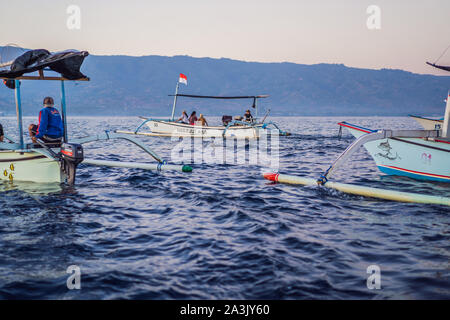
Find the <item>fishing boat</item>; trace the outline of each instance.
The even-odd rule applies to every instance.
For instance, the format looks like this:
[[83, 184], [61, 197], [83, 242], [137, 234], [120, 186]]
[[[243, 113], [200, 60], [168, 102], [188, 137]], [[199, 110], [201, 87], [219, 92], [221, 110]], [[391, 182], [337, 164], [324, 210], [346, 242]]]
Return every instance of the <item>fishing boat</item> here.
[[[192, 171], [192, 167], [184, 166], [170, 165], [153, 151], [140, 142], [128, 136], [107, 131], [91, 136], [69, 140], [67, 132], [67, 120], [65, 88], [65, 81], [89, 81], [90, 79], [79, 71], [84, 59], [88, 56], [88, 52], [71, 50], [60, 53], [52, 54], [44, 49], [27, 51], [9, 63], [3, 63], [2, 67], [10, 67], [10, 69], [0, 71], [0, 77], [8, 88], [14, 90], [15, 96], [18, 130], [18, 142], [5, 134], [5, 142], [0, 143], [0, 180], [15, 181], [28, 181], [40, 183], [66, 183], [72, 185], [75, 181], [77, 166], [82, 163], [100, 166], [136, 168], [151, 170], [176, 170], [186, 172]], [[25, 143], [23, 132], [23, 122], [21, 96], [21, 84], [23, 80], [52, 81], [59, 81], [61, 88], [61, 115], [64, 127], [64, 133], [61, 142], [45, 143], [39, 140], [35, 143]], [[92, 160], [84, 158], [83, 144], [92, 142], [113, 139], [125, 139], [136, 145], [154, 159], [158, 163], [133, 163], [116, 161]], [[44, 72], [52, 71], [56, 72], [57, 76], [45, 76]], [[27, 75], [37, 71], [39, 75]]]
[[[421, 116], [415, 115], [410, 115], [408, 116], [412, 118], [417, 122], [426, 130], [438, 130], [442, 129], [444, 118], [429, 118]], [[435, 63], [426, 62], [426, 64], [427, 64], [438, 69], [439, 69], [450, 72], [450, 66], [438, 65]], [[439, 60], [447, 51], [450, 47], [448, 47], [438, 59]]]
[[438, 119], [428, 118], [420, 116], [413, 115], [409, 115], [409, 117], [413, 118], [416, 121], [426, 130], [437, 130], [441, 129], [443, 124], [444, 120], [443, 118]]
[[[186, 75], [180, 74], [180, 79], [177, 84], [174, 95], [168, 95], [174, 97], [171, 116], [169, 119], [157, 119], [145, 117], [141, 117], [142, 123], [133, 131], [128, 131], [118, 130], [117, 133], [128, 134], [152, 136], [169, 137], [215, 138], [257, 139], [263, 134], [270, 134], [275, 133], [284, 136], [290, 135], [289, 133], [280, 129], [274, 122], [269, 121], [265, 121], [270, 110], [269, 110], [261, 121], [258, 120], [258, 100], [269, 97], [268, 95], [240, 96], [210, 96], [186, 94], [182, 94], [178, 93], [180, 83], [187, 83]], [[199, 122], [192, 124], [180, 123], [175, 120], [175, 112], [178, 98], [182, 98], [227, 100], [246, 99], [253, 100], [252, 108], [256, 111], [252, 121], [245, 121], [234, 119], [230, 116], [222, 116], [222, 125], [216, 126], [204, 126]], [[144, 132], [140, 131], [145, 125], [149, 128], [151, 132]]]
[[352, 185], [343, 184], [329, 181], [333, 173], [344, 163], [362, 146], [370, 153], [380, 171], [389, 175], [407, 176], [416, 179], [437, 181], [450, 183], [450, 94], [447, 94], [445, 115], [441, 128], [429, 130], [393, 130], [387, 129], [375, 130], [344, 122], [339, 123], [340, 129], [345, 128], [356, 138], [322, 175], [316, 180], [309, 178], [286, 175], [282, 175], [275, 173], [267, 173], [263, 175], [266, 179], [277, 182], [307, 185], [315, 184], [349, 193], [391, 200], [450, 205], [450, 198], [416, 194]]
[[[450, 182], [450, 138], [447, 130], [374, 130], [348, 123], [344, 121], [339, 123], [340, 126], [345, 128], [357, 139], [348, 152], [348, 157], [354, 149], [363, 144], [366, 149], [372, 157], [380, 171], [389, 175], [399, 175], [424, 180], [432, 180], [446, 182]], [[447, 112], [450, 112], [450, 103], [447, 106]]]
[[[407, 176], [413, 178], [423, 180], [431, 180], [445, 182], [450, 182], [450, 94], [447, 94], [445, 114], [442, 121], [436, 122], [437, 120], [422, 118], [423, 124], [426, 130], [374, 130], [345, 122], [340, 122], [339, 126], [344, 127], [357, 139], [328, 170], [323, 179], [327, 179], [336, 166], [351, 155], [362, 144], [372, 157], [381, 172], [391, 175]], [[428, 63], [428, 64], [450, 72], [443, 66], [437, 66], [434, 64]]]

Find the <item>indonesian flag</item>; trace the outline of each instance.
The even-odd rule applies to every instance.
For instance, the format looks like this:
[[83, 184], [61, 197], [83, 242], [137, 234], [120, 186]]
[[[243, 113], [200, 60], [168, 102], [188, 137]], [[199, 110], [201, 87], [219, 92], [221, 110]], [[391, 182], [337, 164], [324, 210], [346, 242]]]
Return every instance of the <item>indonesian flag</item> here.
[[180, 72], [179, 79], [179, 83], [183, 83], [183, 84], [187, 85], [187, 79], [186, 75], [185, 75], [181, 73]]

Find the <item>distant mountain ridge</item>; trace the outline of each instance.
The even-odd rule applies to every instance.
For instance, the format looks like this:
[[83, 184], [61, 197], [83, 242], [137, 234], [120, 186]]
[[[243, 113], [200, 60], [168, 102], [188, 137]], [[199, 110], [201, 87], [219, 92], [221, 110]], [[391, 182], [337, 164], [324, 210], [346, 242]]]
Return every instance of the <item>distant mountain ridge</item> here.
[[[126, 56], [100, 56], [92, 55], [87, 57], [81, 71], [92, 79], [89, 83], [67, 83], [66, 87], [69, 115], [93, 115], [116, 116], [151, 115], [158, 116], [169, 115], [173, 98], [168, 96], [174, 92], [179, 73], [185, 73], [188, 78], [188, 86], [180, 85], [180, 91], [184, 93], [211, 95], [241, 95], [270, 94], [269, 98], [260, 101], [261, 113], [270, 107], [272, 115], [364, 115], [395, 116], [413, 113], [442, 115], [445, 107], [444, 100], [450, 87], [450, 76], [422, 75], [400, 70], [383, 69], [375, 70], [346, 67], [342, 64], [322, 64], [308, 65], [289, 63], [269, 63], [247, 62], [228, 59], [196, 58], [185, 56], [168, 57], [155, 55], [138, 57]], [[179, 98], [177, 114], [184, 108], [189, 112], [194, 109], [207, 115], [240, 114], [251, 106], [251, 101], [204, 101]], [[41, 106], [42, 97], [52, 95], [59, 100], [59, 83], [51, 81], [22, 81], [22, 96], [24, 103], [24, 115], [35, 115]], [[11, 114], [15, 112], [14, 99], [14, 92], [2, 85], [0, 89], [0, 113]]]

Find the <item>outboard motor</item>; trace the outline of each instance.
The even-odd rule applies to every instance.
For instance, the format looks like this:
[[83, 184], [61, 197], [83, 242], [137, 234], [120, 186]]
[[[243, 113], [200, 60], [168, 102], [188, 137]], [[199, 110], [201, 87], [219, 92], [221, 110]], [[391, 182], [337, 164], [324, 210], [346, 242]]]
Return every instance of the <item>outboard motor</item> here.
[[79, 163], [81, 163], [84, 159], [84, 154], [82, 144], [63, 143], [61, 147], [60, 156], [62, 161], [61, 162], [62, 169], [67, 176], [67, 184], [72, 185], [75, 183], [76, 169]]

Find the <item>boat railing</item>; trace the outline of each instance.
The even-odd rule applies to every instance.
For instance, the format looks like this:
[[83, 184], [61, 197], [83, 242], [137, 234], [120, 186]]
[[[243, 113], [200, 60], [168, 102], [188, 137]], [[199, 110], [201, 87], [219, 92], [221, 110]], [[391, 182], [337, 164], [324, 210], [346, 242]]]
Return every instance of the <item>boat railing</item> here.
[[81, 144], [89, 143], [92, 142], [105, 140], [120, 139], [126, 140], [134, 144], [140, 148], [160, 163], [166, 162], [158, 155], [150, 149], [147, 146], [136, 139], [130, 137], [122, 134], [113, 132], [107, 130], [103, 132], [103, 133], [75, 139], [72, 139], [71, 142]]

